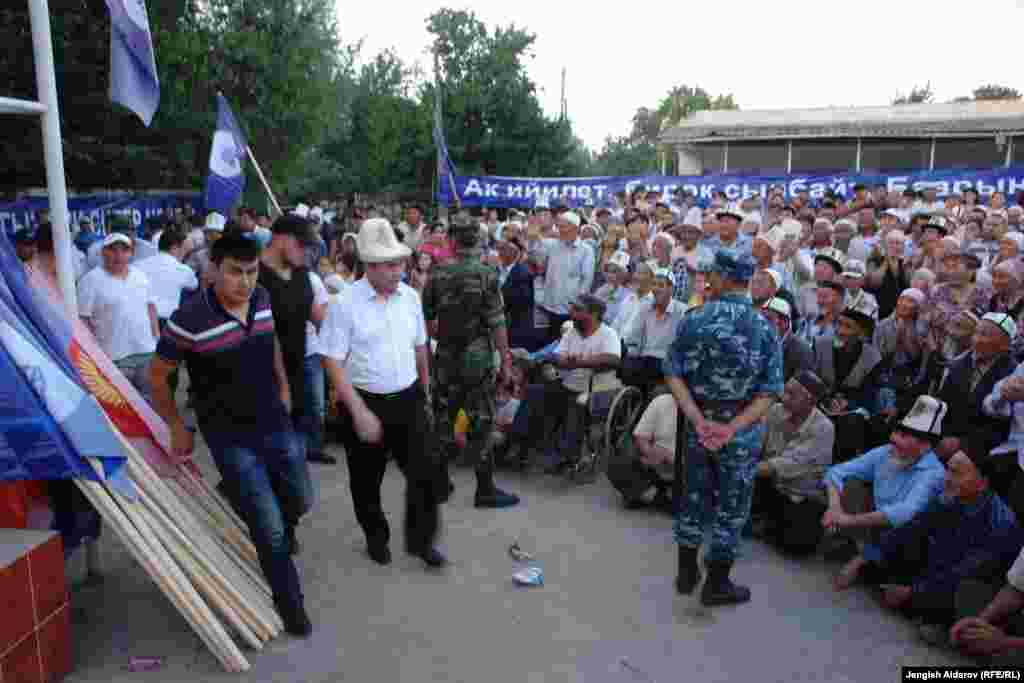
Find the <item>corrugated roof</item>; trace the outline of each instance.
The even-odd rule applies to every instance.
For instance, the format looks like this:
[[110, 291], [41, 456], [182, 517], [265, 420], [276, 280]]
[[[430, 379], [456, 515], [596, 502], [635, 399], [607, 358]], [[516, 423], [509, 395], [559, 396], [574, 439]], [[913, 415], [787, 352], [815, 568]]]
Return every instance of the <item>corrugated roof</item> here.
[[678, 126], [666, 130], [660, 137], [660, 141], [667, 144], [734, 139], [763, 139], [825, 137], [925, 137], [948, 134], [962, 135], [975, 133], [985, 135], [1006, 132], [1024, 131], [1024, 102], [1016, 101], [951, 103], [936, 105], [900, 105], [884, 107], [838, 108], [792, 110], [708, 111], [698, 113]]

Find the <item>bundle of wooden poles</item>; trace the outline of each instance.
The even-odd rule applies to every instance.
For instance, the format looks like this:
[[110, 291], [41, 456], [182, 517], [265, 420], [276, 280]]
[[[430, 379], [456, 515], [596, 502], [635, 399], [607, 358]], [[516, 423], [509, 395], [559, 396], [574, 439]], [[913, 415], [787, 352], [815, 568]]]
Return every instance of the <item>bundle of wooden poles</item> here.
[[232, 633], [244, 644], [259, 651], [267, 641], [282, 633], [283, 624], [273, 605], [270, 590], [259, 568], [256, 552], [244, 525], [226, 501], [201, 477], [185, 464], [177, 466], [171, 476], [160, 477], [140, 454], [122, 437], [128, 454], [127, 473], [137, 492], [137, 500], [130, 500], [103, 483], [78, 479], [76, 483], [135, 559], [151, 577], [226, 670], [230, 672], [249, 671], [249, 663], [232, 637]]

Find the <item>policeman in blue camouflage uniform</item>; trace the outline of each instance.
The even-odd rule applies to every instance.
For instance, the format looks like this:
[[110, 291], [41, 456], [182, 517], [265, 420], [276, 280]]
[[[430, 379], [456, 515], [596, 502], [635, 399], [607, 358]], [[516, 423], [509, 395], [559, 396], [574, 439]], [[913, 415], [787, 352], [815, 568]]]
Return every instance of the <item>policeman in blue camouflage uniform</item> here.
[[[663, 365], [667, 380], [688, 428], [681, 417], [677, 435], [677, 458], [684, 457], [686, 496], [678, 505], [674, 533], [679, 546], [677, 592], [690, 595], [700, 581], [697, 553], [704, 539], [705, 520], [710, 522], [711, 540], [705, 558], [707, 577], [701, 596], [702, 603], [709, 606], [747, 602], [750, 598], [750, 589], [732, 583], [729, 577], [742, 530], [749, 516], [757, 463], [765, 431], [762, 421], [770, 406], [784, 392], [782, 349], [772, 324], [753, 307], [746, 290], [756, 267], [749, 254], [721, 248], [716, 254], [713, 267], [707, 276], [710, 300], [684, 317]], [[717, 491], [717, 507], [711, 519], [706, 519], [705, 506]]]

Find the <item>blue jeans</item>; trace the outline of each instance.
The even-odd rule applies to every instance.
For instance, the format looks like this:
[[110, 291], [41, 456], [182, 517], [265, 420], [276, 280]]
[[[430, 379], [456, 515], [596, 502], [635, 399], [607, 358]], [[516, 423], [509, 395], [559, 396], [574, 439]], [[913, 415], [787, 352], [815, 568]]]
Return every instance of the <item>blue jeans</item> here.
[[289, 431], [258, 435], [221, 433], [204, 431], [204, 436], [234, 506], [249, 528], [263, 572], [271, 588], [275, 603], [286, 605], [301, 604], [302, 594], [297, 571], [290, 554], [288, 535], [313, 503], [313, 489], [307, 465], [301, 436]]
[[321, 362], [322, 356], [318, 354], [305, 357], [303, 370], [305, 387], [304, 396], [300, 398], [304, 403], [305, 409], [302, 413], [302, 417], [297, 418], [297, 429], [305, 439], [307, 454], [313, 454], [320, 453], [323, 448], [323, 426], [325, 414], [325, 375]]

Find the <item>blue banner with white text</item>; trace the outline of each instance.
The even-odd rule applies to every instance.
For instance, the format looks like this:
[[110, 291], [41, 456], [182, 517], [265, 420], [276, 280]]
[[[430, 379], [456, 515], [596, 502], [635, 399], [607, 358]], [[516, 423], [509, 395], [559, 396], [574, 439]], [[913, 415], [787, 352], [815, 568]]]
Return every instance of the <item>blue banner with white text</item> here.
[[[820, 199], [830, 190], [847, 198], [852, 197], [854, 184], [863, 184], [871, 188], [882, 184], [892, 191], [937, 189], [939, 197], [962, 192], [971, 186], [985, 196], [997, 191], [1011, 195], [1024, 188], [1024, 166], [994, 169], [915, 171], [887, 173], [839, 173], [824, 175], [733, 175], [673, 176], [651, 175], [568, 178], [527, 178], [492, 176], [455, 176], [456, 188], [462, 205], [501, 208], [532, 208], [559, 203], [572, 207], [587, 206], [614, 207], [616, 192], [629, 192], [638, 187], [662, 192], [666, 199], [680, 189], [691, 191], [701, 205], [706, 205], [715, 191], [723, 191], [731, 201], [757, 193], [764, 197], [770, 187], [777, 185], [784, 188], [788, 198], [805, 189], [813, 199]], [[437, 199], [440, 204], [449, 205], [453, 202], [449, 178], [441, 177]]]
[[[105, 222], [108, 215], [121, 215], [127, 217], [137, 229], [149, 218], [166, 212], [189, 207], [196, 211], [203, 210], [202, 196], [197, 193], [154, 194], [138, 195], [120, 193], [88, 195], [69, 198], [70, 224], [75, 227], [81, 219], [88, 217], [101, 232], [105, 230]], [[11, 203], [0, 204], [0, 229], [9, 235], [21, 228], [37, 228], [37, 212], [49, 208], [49, 200], [46, 196], [25, 198]]]

